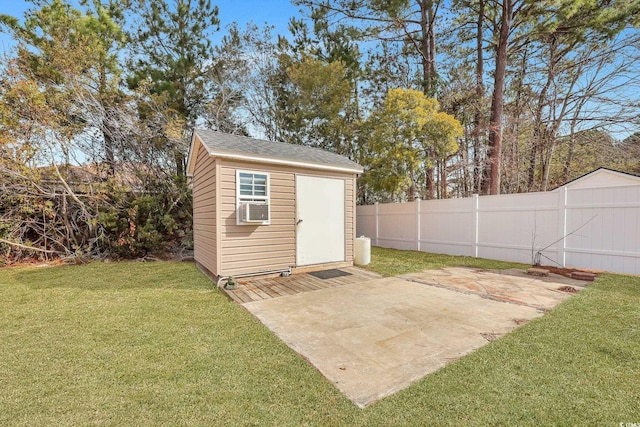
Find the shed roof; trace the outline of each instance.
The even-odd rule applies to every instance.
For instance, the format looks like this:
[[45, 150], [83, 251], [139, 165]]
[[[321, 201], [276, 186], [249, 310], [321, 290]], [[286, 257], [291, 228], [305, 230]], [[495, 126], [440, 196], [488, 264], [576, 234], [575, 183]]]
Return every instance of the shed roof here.
[[577, 187], [585, 185], [589, 187], [596, 186], [627, 185], [637, 185], [640, 180], [640, 176], [632, 173], [620, 171], [605, 167], [600, 167], [592, 171], [570, 180], [559, 186], [552, 189], [551, 191], [565, 187]]
[[196, 143], [196, 135], [210, 156], [268, 163], [281, 164], [318, 169], [331, 170], [358, 173], [362, 173], [363, 167], [343, 156], [317, 148], [285, 143], [262, 140], [243, 136], [228, 134], [216, 131], [198, 129], [194, 131], [189, 156], [188, 169], [191, 174], [193, 170], [192, 164], [194, 147]]

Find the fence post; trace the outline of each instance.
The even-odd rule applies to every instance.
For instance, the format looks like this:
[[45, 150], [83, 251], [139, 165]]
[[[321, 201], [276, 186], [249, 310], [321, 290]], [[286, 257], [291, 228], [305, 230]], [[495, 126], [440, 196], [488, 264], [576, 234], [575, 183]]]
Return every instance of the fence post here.
[[473, 194], [472, 200], [472, 211], [473, 225], [472, 234], [473, 232], [472, 239], [472, 256], [476, 258], [478, 257], [478, 247], [479, 225], [479, 216], [478, 212], [479, 208], [479, 198], [478, 194]]
[[376, 200], [375, 205], [375, 227], [374, 246], [379, 246], [378, 238], [379, 234], [379, 210], [378, 203]]
[[566, 246], [567, 222], [567, 211], [568, 189], [565, 185], [558, 190], [559, 195], [558, 200], [558, 231], [557, 256], [557, 263], [564, 268], [566, 265], [566, 256], [565, 252]]
[[418, 196], [415, 200], [416, 208], [416, 228], [415, 226], [416, 234], [416, 250], [419, 251], [421, 250], [420, 240], [421, 234], [421, 223], [420, 219], [421, 211], [421, 200]]

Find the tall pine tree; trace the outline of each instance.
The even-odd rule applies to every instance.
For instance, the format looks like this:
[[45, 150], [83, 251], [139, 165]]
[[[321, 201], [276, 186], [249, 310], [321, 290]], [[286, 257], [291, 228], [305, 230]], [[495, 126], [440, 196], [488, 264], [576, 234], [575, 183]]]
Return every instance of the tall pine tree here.
[[197, 118], [208, 101], [207, 78], [207, 63], [214, 55], [214, 48], [211, 43], [210, 36], [219, 29], [218, 8], [212, 5], [210, 0], [161, 0], [150, 2], [140, 0], [139, 5], [141, 23], [131, 36], [134, 47], [134, 55], [131, 62], [133, 73], [128, 79], [129, 88], [135, 88], [145, 81], [150, 84], [152, 93], [165, 96], [176, 120], [184, 123], [185, 143], [177, 146], [169, 143], [170, 138], [166, 138], [167, 149], [172, 152], [176, 165], [176, 175], [181, 176], [185, 175], [186, 159], [186, 130], [194, 126]]

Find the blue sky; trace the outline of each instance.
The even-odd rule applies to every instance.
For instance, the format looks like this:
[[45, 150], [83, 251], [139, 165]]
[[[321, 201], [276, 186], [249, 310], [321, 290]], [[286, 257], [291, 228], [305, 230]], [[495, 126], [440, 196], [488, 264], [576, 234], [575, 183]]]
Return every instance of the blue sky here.
[[[211, 2], [219, 7], [219, 15], [221, 26], [220, 36], [226, 32], [224, 28], [232, 22], [237, 22], [242, 28], [249, 21], [261, 26], [266, 23], [275, 26], [276, 33], [284, 34], [287, 30], [288, 21], [292, 16], [301, 17], [297, 7], [293, 6], [289, 0], [214, 0]], [[0, 14], [6, 14], [22, 18], [25, 11], [33, 5], [23, 0], [0, 0]], [[0, 32], [0, 52], [9, 49], [14, 45], [9, 35]], [[75, 0], [70, 1], [76, 4]]]

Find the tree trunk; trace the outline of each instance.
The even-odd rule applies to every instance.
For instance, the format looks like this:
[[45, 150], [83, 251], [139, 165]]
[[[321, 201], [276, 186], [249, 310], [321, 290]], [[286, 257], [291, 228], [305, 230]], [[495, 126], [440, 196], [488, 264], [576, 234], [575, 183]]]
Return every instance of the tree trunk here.
[[176, 173], [177, 177], [184, 177], [186, 174], [186, 164], [185, 166], [186, 161], [185, 157], [182, 153], [178, 152], [174, 152], [174, 156], [176, 167]]
[[425, 174], [426, 188], [427, 192], [426, 197], [429, 201], [430, 200], [435, 198], [434, 171], [434, 168], [432, 167], [427, 167], [429, 168], [425, 168]]
[[547, 130], [542, 118], [543, 110], [547, 101], [547, 94], [554, 80], [555, 74], [555, 67], [557, 59], [555, 53], [557, 39], [552, 35], [549, 45], [549, 62], [546, 82], [542, 88], [538, 97], [537, 109], [535, 114], [534, 133], [529, 161], [527, 189], [529, 191], [533, 190], [535, 182], [535, 172], [537, 165], [537, 153], [540, 152], [540, 159], [544, 161], [542, 157], [544, 144], [546, 138]]
[[509, 165], [504, 176], [509, 177], [509, 181], [506, 191], [510, 193], [520, 192], [524, 191], [524, 184], [521, 180], [521, 167], [525, 160], [522, 156], [520, 145], [521, 135], [521, 122], [528, 120], [523, 118], [523, 113], [529, 104], [528, 93], [524, 87], [524, 80], [527, 75], [529, 52], [525, 46], [521, 55], [520, 63], [518, 72], [516, 76], [516, 80], [512, 85], [515, 89], [515, 97], [510, 129], [513, 141], [508, 148], [510, 156]]
[[[434, 16], [433, 0], [423, 0], [418, 2], [421, 14], [421, 30], [422, 38], [420, 46], [422, 54], [423, 93], [428, 96], [432, 96], [435, 89], [434, 85], [435, 75], [435, 44], [433, 24]], [[435, 193], [434, 166], [425, 168], [426, 187], [427, 193], [426, 195], [427, 199], [435, 199]], [[428, 153], [431, 160], [436, 161], [433, 158], [433, 153]]]
[[538, 132], [534, 130], [534, 134], [530, 151], [529, 156], [528, 174], [527, 181], [527, 192], [533, 191], [535, 180], [535, 172], [537, 164], [537, 154], [539, 147], [539, 142], [538, 144], [539, 137]]
[[568, 182], [571, 174], [571, 165], [575, 151], [575, 141], [572, 135], [569, 143], [567, 155], [565, 161], [563, 172], [563, 182]]
[[444, 199], [448, 198], [447, 183], [447, 161], [448, 160], [444, 159], [440, 162], [440, 183], [441, 189], [440, 194], [440, 198]]
[[425, 0], [419, 3], [421, 11], [421, 18], [420, 22], [422, 38], [420, 46], [422, 53], [423, 92], [428, 96], [432, 96], [435, 89], [434, 85], [435, 73], [435, 44], [433, 26], [434, 12], [432, 0]]
[[563, 171], [563, 182], [568, 182], [571, 174], [571, 165], [575, 152], [575, 145], [576, 143], [575, 138], [575, 134], [576, 116], [574, 116], [571, 125], [569, 137], [567, 156], [566, 155]]
[[477, 193], [481, 191], [481, 177], [482, 169], [481, 152], [482, 140], [481, 136], [483, 132], [484, 114], [482, 106], [485, 90], [483, 80], [484, 71], [483, 44], [484, 0], [479, 0], [479, 7], [476, 32], [476, 91], [477, 103], [473, 123], [473, 179], [472, 192]]
[[547, 191], [549, 183], [549, 178], [551, 162], [553, 155], [555, 147], [555, 135], [553, 135], [553, 139], [548, 143], [548, 149], [544, 157], [543, 162], [543, 166], [542, 179], [540, 191]]
[[434, 21], [435, 17], [434, 5], [432, 0], [426, 0], [427, 13], [429, 26], [428, 27], [428, 62], [430, 81], [430, 94], [434, 95], [437, 88], [436, 85], [436, 77], [435, 46]]
[[409, 175], [411, 183], [408, 189], [408, 201], [411, 202], [415, 200], [416, 196], [416, 185], [415, 174], [412, 170], [411, 172], [410, 170]]
[[473, 173], [469, 166], [474, 167], [469, 162], [470, 138], [468, 128], [465, 126], [465, 133], [460, 142], [460, 147], [457, 154], [460, 157], [456, 160], [456, 164], [459, 165], [456, 171], [459, 184], [455, 187], [457, 188], [456, 197], [469, 197], [473, 192]]
[[500, 22], [500, 30], [498, 42], [496, 49], [496, 64], [494, 76], [494, 87], [492, 99], [490, 121], [489, 126], [488, 169], [488, 173], [483, 183], [483, 193], [494, 195], [500, 194], [500, 160], [502, 148], [502, 124], [504, 104], [504, 96], [506, 69], [508, 58], [508, 44], [513, 12], [513, 0], [504, 0], [502, 4], [502, 12]]
[[107, 166], [107, 171], [108, 175], [114, 175], [115, 155], [115, 142], [113, 136], [114, 133], [110, 124], [107, 118], [107, 122], [103, 124], [103, 129], [102, 129], [104, 148], [105, 162]]
[[105, 115], [103, 119], [101, 132], [103, 137], [104, 160], [107, 166], [107, 172], [110, 176], [114, 174], [115, 151], [114, 147], [115, 145], [113, 137], [113, 131], [110, 123], [108, 107], [112, 104], [107, 101], [107, 65], [102, 62], [101, 66], [99, 86], [99, 96], [101, 105]]

